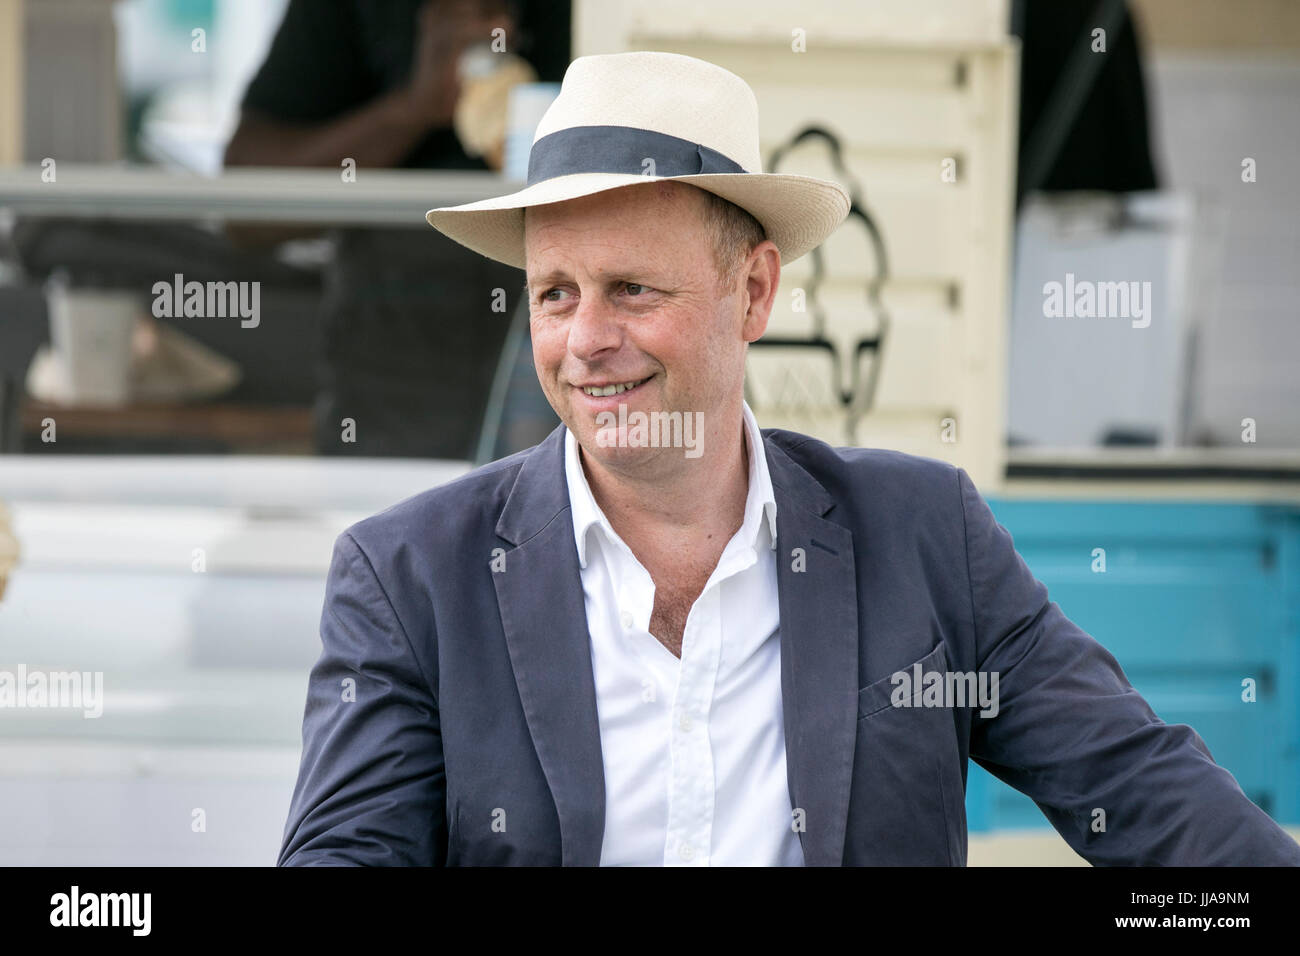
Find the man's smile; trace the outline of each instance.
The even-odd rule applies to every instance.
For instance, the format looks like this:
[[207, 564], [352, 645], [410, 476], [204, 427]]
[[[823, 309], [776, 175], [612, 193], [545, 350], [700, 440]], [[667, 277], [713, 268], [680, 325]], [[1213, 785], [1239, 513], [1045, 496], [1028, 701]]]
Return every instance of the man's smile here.
[[597, 381], [573, 386], [583, 397], [583, 403], [598, 410], [616, 406], [621, 402], [625, 402], [628, 396], [640, 391], [654, 376], [626, 381]]

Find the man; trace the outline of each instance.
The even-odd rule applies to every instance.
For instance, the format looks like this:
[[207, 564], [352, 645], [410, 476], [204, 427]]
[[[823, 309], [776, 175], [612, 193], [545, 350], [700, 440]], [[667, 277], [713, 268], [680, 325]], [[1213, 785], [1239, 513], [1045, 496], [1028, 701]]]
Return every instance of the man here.
[[[964, 791], [968, 756], [1035, 799], [1070, 845], [1095, 864], [1300, 864], [1300, 847], [1244, 796], [1190, 728], [1160, 722], [1105, 649], [1068, 621], [1028, 570], [961, 468], [885, 450], [835, 449], [807, 436], [758, 428], [741, 398], [746, 345], [764, 334], [783, 264], [819, 244], [847, 215], [848, 196], [833, 182], [760, 173], [757, 106], [745, 82], [712, 64], [675, 54], [639, 52], [576, 59], [533, 141], [528, 187], [511, 196], [428, 213], [430, 223], [471, 249], [526, 269], [536, 370], [562, 425], [543, 443], [359, 523], [338, 539], [322, 621], [323, 653], [311, 676], [300, 774], [279, 859], [281, 864], [637, 864], [716, 865], [965, 864]], [[945, 701], [898, 679], [934, 673], [999, 677], [995, 699]]]

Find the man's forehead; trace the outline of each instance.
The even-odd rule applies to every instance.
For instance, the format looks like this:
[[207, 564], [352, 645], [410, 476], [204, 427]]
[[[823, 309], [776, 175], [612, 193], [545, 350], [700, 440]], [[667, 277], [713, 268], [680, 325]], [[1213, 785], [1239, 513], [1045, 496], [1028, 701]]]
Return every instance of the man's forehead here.
[[527, 285], [534, 287], [540, 287], [550, 283], [571, 280], [578, 276], [600, 283], [609, 283], [634, 279], [658, 278], [676, 274], [678, 270], [673, 264], [655, 255], [648, 246], [641, 254], [620, 255], [616, 258], [601, 257], [597, 263], [584, 255], [564, 256], [557, 261], [551, 257], [529, 258], [526, 271]]
[[[576, 270], [598, 279], [628, 278], [629, 271], [670, 268], [680, 257], [695, 258], [694, 242], [703, 239], [702, 223], [695, 211], [683, 204], [676, 209], [646, 207], [644, 215], [630, 216], [627, 206], [610, 196], [602, 206], [584, 202], [593, 196], [526, 210], [525, 251], [527, 278], [533, 284], [571, 277]], [[559, 207], [571, 207], [581, 221], [571, 221]], [[671, 239], [665, 239], [665, 231], [672, 231]], [[576, 202], [583, 202], [584, 208], [574, 208]], [[560, 226], [558, 234], [548, 226]], [[679, 222], [680, 228], [665, 229]], [[616, 202], [622, 209], [613, 208]]]

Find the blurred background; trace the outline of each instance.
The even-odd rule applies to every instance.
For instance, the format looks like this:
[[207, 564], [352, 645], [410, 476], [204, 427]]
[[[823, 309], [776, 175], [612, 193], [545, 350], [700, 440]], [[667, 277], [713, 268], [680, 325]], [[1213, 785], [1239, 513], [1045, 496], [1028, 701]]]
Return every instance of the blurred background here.
[[[1191, 724], [1256, 804], [1300, 836], [1300, 374], [1300, 5], [1288, 0], [826, 0], [794, 6], [778, 0], [133, 0], [0, 0], [0, 671], [102, 674], [102, 716], [74, 707], [0, 708], [0, 861], [10, 864], [273, 864], [298, 766], [302, 714], [333, 538], [351, 522], [543, 438], [556, 424], [532, 373], [522, 272], [474, 255], [426, 226], [424, 211], [518, 189], [534, 130], [573, 57], [635, 49], [676, 51], [714, 61], [747, 79], [760, 103], [765, 168], [840, 180], [855, 197], [851, 218], [822, 248], [785, 268], [769, 335], [751, 350], [746, 395], [762, 425], [799, 429], [836, 444], [892, 447], [965, 466], [1063, 610], [1110, 649], [1162, 719]], [[967, 798], [972, 864], [1082, 864], [1031, 802], [971, 763]]]

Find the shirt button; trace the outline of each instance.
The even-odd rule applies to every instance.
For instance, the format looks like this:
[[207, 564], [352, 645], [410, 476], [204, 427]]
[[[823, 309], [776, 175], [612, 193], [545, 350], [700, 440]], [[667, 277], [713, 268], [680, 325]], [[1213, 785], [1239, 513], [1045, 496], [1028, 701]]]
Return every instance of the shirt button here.
[[690, 844], [682, 843], [679, 848], [679, 855], [682, 860], [690, 862], [694, 857], [695, 853], [694, 849]]
[[692, 731], [693, 723], [689, 714], [683, 714], [679, 721], [679, 725], [682, 731], [688, 732]]
[[623, 628], [627, 629], [631, 629], [634, 623], [632, 614], [628, 611], [624, 610], [621, 614], [620, 618]]

